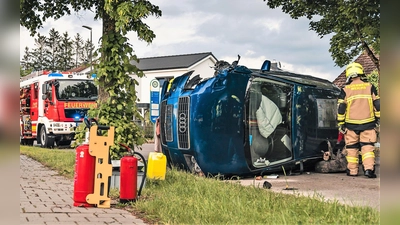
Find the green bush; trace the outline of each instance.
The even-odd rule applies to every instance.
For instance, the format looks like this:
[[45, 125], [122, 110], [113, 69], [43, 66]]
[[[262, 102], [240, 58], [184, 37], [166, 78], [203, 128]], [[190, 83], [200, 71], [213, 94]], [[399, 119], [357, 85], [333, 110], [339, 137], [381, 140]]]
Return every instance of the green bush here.
[[374, 71], [367, 75], [367, 78], [368, 82], [369, 82], [374, 85], [378, 92], [379, 94], [379, 82], [380, 84], [379, 74], [377, 70], [374, 70]]
[[151, 122], [150, 124], [147, 124], [144, 126], [143, 127], [145, 138], [150, 139], [152, 139], [154, 136], [154, 126]]

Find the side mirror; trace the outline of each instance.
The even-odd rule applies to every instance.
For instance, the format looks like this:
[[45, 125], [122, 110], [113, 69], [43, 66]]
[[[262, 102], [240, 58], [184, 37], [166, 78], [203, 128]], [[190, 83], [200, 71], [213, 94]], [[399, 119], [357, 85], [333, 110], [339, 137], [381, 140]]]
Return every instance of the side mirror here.
[[46, 100], [47, 96], [46, 98], [46, 94], [43, 94], [42, 96], [42, 100]]
[[265, 60], [262, 65], [261, 67], [261, 71], [263, 72], [268, 71], [270, 71], [271, 65], [271, 61], [267, 60]]
[[42, 94], [46, 94], [47, 92], [47, 86], [45, 82], [43, 85], [42, 83]]

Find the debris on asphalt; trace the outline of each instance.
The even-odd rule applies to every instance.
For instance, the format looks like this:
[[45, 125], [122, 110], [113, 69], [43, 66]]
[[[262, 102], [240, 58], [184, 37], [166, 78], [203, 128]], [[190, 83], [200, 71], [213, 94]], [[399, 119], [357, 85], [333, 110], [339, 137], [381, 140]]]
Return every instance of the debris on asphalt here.
[[263, 188], [270, 189], [272, 186], [272, 184], [267, 181], [264, 181], [263, 186]]
[[263, 177], [266, 178], [271, 179], [275, 179], [279, 178], [279, 175], [275, 174], [270, 174], [272, 175], [267, 175]]

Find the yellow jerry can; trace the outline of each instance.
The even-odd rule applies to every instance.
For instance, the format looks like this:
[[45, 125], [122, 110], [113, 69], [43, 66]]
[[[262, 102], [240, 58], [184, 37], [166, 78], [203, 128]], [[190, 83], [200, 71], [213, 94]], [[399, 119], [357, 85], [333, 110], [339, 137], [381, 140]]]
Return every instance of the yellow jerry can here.
[[150, 152], [148, 157], [147, 174], [147, 178], [152, 179], [154, 179], [165, 180], [166, 168], [166, 156], [162, 153], [154, 152]]

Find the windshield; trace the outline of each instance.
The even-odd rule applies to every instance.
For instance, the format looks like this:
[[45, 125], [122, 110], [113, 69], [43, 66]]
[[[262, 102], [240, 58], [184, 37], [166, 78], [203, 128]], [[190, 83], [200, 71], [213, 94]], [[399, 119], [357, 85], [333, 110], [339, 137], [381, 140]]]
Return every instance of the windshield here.
[[92, 80], [57, 80], [53, 83], [56, 89], [56, 96], [58, 100], [96, 100], [98, 96], [98, 89]]

